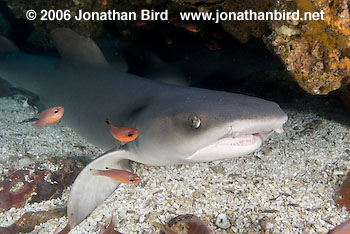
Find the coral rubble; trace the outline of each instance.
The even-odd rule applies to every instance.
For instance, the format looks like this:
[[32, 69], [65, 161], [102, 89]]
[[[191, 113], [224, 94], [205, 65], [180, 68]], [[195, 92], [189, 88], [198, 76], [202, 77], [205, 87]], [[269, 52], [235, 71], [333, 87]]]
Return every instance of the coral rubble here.
[[60, 208], [48, 211], [28, 212], [22, 215], [16, 222], [11, 225], [7, 227], [0, 227], [0, 233], [5, 234], [9, 234], [24, 233], [28, 233], [34, 230], [35, 226], [48, 221], [48, 220], [56, 218], [59, 218], [65, 215], [66, 211], [66, 208]]
[[24, 206], [26, 202], [32, 203], [59, 197], [65, 188], [71, 185], [76, 177], [83, 168], [82, 164], [78, 161], [73, 159], [64, 159], [62, 163], [62, 169], [55, 171], [37, 169], [25, 169], [13, 171], [9, 170], [8, 178], [0, 183], [0, 212], [12, 208], [18, 208]]
[[172, 219], [166, 224], [164, 224], [160, 225], [161, 229], [160, 234], [210, 234], [211, 232], [205, 223], [200, 219], [194, 215], [190, 214], [185, 214], [187, 215], [180, 215]]
[[336, 204], [340, 206], [345, 206], [348, 211], [350, 211], [350, 177], [347, 177], [345, 181], [343, 183], [339, 190], [335, 196], [334, 201], [335, 199]]
[[[212, 0], [208, 1], [196, 0], [180, 0], [172, 1], [158, 0], [134, 1], [119, 0], [64, 0], [60, 1], [48, 0], [23, 1], [19, 0], [4, 0], [17, 18], [25, 18], [27, 9], [32, 9], [39, 12], [43, 9], [69, 9], [73, 17], [80, 10], [88, 12], [100, 12], [110, 10], [126, 12], [138, 12], [142, 9], [169, 10], [170, 16], [169, 21], [127, 21], [119, 20], [108, 23], [108, 27], [104, 27], [104, 22], [93, 20], [84, 21], [66, 20], [44, 21], [37, 19], [32, 22], [36, 30], [31, 37], [37, 44], [48, 47], [48, 33], [51, 29], [62, 26], [71, 28], [86, 36], [95, 37], [104, 33], [107, 28], [110, 33], [115, 33], [129, 42], [137, 38], [142, 38], [140, 31], [151, 29], [153, 34], [156, 26], [161, 30], [164, 26], [170, 27], [185, 23], [173, 18], [179, 11], [217, 12], [242, 12], [249, 10], [256, 12], [299, 12], [300, 19], [290, 17], [284, 20], [267, 20], [263, 21], [251, 20], [222, 20], [219, 25], [232, 36], [242, 42], [248, 41], [250, 37], [263, 37], [265, 43], [274, 53], [280, 57], [287, 70], [291, 72], [300, 86], [310, 94], [323, 95], [350, 84], [350, 2], [346, 0], [282, 0], [278, 1], [268, 0], [257, 1], [251, 0], [242, 1], [234, 0]], [[209, 25], [214, 23], [208, 21], [195, 22], [202, 27], [197, 39], [204, 37], [211, 33]], [[307, 20], [301, 19], [306, 11], [319, 16], [317, 20]], [[208, 48], [213, 51], [220, 47], [209, 43]], [[166, 40], [172, 45], [172, 41]], [[320, 19], [322, 14], [324, 20]], [[347, 98], [342, 99], [347, 102]]]
[[[258, 38], [262, 36], [268, 28], [268, 22], [266, 21], [249, 20], [242, 22], [243, 21], [225, 20], [221, 22], [221, 23], [224, 30], [242, 42], [248, 42], [250, 35]], [[226, 12], [243, 12], [247, 10], [251, 10], [255, 12], [264, 12], [273, 9], [273, 3], [276, 1], [266, 0], [262, 1], [248, 0], [244, 1], [233, 0], [226, 1], [222, 8]]]

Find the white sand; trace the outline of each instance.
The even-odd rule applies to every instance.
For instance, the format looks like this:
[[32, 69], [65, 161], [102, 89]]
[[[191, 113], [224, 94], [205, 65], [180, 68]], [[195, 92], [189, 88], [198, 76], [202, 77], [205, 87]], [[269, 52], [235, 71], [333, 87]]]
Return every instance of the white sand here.
[[[350, 134], [349, 125], [345, 126], [336, 121], [327, 120], [324, 116], [311, 111], [306, 107], [311, 103], [299, 102], [305, 107], [297, 109], [298, 104], [284, 108], [289, 117], [284, 134], [274, 134], [265, 142], [259, 151], [244, 157], [225, 161], [168, 167], [150, 167], [134, 163], [133, 167], [142, 180], [138, 185], [122, 185], [99, 207], [84, 221], [71, 232], [72, 234], [91, 233], [98, 233], [97, 222], [106, 223], [113, 213], [116, 217], [118, 230], [123, 233], [157, 233], [158, 229], [148, 221], [165, 221], [180, 214], [192, 213], [207, 221], [214, 233], [260, 233], [263, 225], [269, 233], [326, 233], [335, 225], [345, 220], [348, 215], [344, 208], [337, 208], [333, 200], [334, 193], [344, 179], [350, 168], [350, 154], [345, 150], [350, 148]], [[7, 173], [7, 167], [20, 167], [31, 162], [17, 159], [28, 154], [33, 155], [34, 160], [43, 162], [43, 167], [56, 168], [44, 159], [51, 156], [96, 156], [102, 152], [87, 143], [73, 132], [59, 123], [38, 132], [28, 123], [17, 123], [25, 119], [32, 118], [35, 112], [32, 107], [23, 107], [21, 98], [0, 98], [0, 177]], [[19, 209], [12, 209], [0, 214], [0, 225], [10, 225], [25, 212], [62, 207], [67, 201], [69, 191], [65, 191], [63, 198], [26, 206]], [[52, 233], [58, 225], [65, 225], [66, 219], [62, 218], [58, 220], [52, 220], [37, 227], [32, 233]], [[226, 214], [231, 224], [229, 229], [224, 230], [215, 226], [216, 216], [222, 213]], [[321, 124], [315, 126], [313, 132], [305, 133], [306, 124], [316, 120], [322, 120]], [[75, 144], [86, 146], [84, 152], [78, 149]]]

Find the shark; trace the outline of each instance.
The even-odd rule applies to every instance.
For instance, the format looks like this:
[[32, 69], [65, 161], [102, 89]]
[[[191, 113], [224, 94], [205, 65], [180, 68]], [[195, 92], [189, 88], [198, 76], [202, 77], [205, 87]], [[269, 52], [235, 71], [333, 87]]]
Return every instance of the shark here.
[[[59, 233], [67, 233], [82, 221], [118, 187], [120, 182], [104, 176], [93, 176], [90, 169], [116, 168], [130, 171], [129, 160], [149, 165], [160, 166], [221, 160], [246, 155], [257, 150], [268, 136], [274, 132], [281, 133], [288, 118], [284, 111], [274, 102], [240, 94], [189, 87], [177, 86], [154, 81], [116, 70], [109, 65], [94, 41], [66, 28], [57, 28], [52, 31], [51, 35], [61, 58], [31, 55], [20, 51], [8, 38], [0, 37], [0, 76], [14, 87], [24, 89], [37, 95], [39, 104], [45, 107], [62, 105], [65, 109], [65, 113], [61, 121], [93, 144], [106, 151], [85, 167], [77, 177], [71, 189], [67, 207], [68, 224]], [[107, 118], [115, 125], [137, 128], [140, 132], [138, 139], [116, 148], [115, 140], [111, 135], [105, 122]]]

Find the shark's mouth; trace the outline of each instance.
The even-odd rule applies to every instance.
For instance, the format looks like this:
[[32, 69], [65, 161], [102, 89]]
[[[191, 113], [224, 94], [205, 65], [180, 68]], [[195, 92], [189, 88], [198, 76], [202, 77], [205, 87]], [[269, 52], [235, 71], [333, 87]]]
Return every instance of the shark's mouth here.
[[228, 134], [216, 141], [212, 144], [208, 145], [208, 147], [213, 146], [227, 145], [239, 147], [251, 146], [257, 144], [255, 143], [260, 143], [266, 139], [272, 132], [282, 133], [284, 129], [276, 129], [271, 131], [255, 133], [243, 134]]
[[257, 134], [251, 134], [247, 135], [243, 135], [238, 137], [226, 137], [219, 140], [208, 146], [213, 146], [218, 145], [216, 146], [224, 145], [228, 145], [241, 147], [246, 146], [253, 145], [256, 141], [255, 137], [259, 135]]
[[275, 129], [267, 132], [253, 133], [243, 134], [235, 136], [231, 134], [228, 134], [212, 143], [198, 150], [192, 155], [187, 159], [193, 162], [201, 162], [232, 158], [235, 157], [248, 154], [254, 151], [259, 148], [264, 140], [274, 131], [279, 133], [284, 130], [279, 129]]

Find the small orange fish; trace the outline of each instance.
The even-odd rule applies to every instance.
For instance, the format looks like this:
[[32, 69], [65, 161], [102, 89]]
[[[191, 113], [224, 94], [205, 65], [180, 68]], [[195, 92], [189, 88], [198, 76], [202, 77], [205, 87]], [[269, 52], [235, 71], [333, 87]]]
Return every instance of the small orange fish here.
[[220, 32], [216, 31], [212, 31], [214, 32], [210, 32], [210, 35], [214, 38], [219, 40], [223, 38], [223, 36]]
[[190, 32], [195, 33], [197, 33], [201, 31], [201, 30], [197, 25], [190, 23], [178, 23], [177, 26], [180, 27], [184, 28], [185, 29]]
[[167, 38], [166, 40], [165, 38], [165, 43], [168, 45], [172, 45], [173, 44], [173, 40], [169, 38]]
[[120, 141], [122, 145], [123, 145], [128, 142], [135, 140], [139, 135], [139, 131], [138, 130], [134, 128], [118, 127], [114, 126], [110, 123], [108, 119], [107, 118], [106, 122], [108, 125], [109, 126], [111, 135], [116, 139]]
[[218, 42], [214, 41], [209, 41], [205, 43], [206, 47], [211, 51], [221, 50], [222, 48], [220, 44]]
[[123, 170], [106, 168], [106, 170], [90, 169], [91, 173], [94, 175], [106, 176], [123, 183], [128, 184], [136, 184], [140, 182], [140, 180], [139, 176], [127, 171]]
[[108, 3], [108, 1], [106, 0], [101, 0], [101, 4], [104, 6], [106, 6]]
[[134, 25], [134, 26], [139, 27], [143, 26], [148, 22], [146, 21], [137, 21]]
[[58, 122], [62, 117], [64, 113], [64, 107], [62, 106], [56, 106], [44, 110], [38, 114], [38, 116], [39, 120], [36, 122], [34, 124], [35, 127], [41, 128], [45, 125], [48, 124], [52, 124]]
[[177, 21], [179, 18], [179, 16], [174, 14], [175, 15], [170, 15], [168, 18], [169, 21]]

